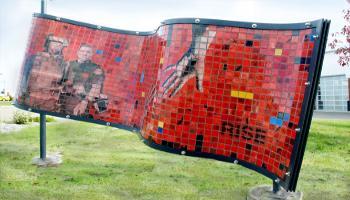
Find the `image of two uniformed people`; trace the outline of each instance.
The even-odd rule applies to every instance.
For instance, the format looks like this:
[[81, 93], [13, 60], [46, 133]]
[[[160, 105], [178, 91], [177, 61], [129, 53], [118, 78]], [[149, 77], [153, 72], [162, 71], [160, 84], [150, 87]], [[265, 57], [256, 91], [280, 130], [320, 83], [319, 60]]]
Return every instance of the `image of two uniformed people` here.
[[69, 45], [66, 39], [58, 37], [52, 35], [48, 35], [45, 42], [45, 50], [31, 57], [26, 61], [23, 72], [23, 77], [20, 90], [25, 104], [33, 108], [53, 112], [57, 112], [74, 115], [88, 115], [88, 109], [90, 105], [98, 112], [106, 110], [107, 102], [107, 97], [101, 93], [104, 79], [104, 73], [101, 67], [91, 61], [93, 54], [93, 50], [91, 46], [86, 44], [81, 45], [77, 53], [77, 60], [69, 62], [64, 61], [63, 53], [63, 49]]

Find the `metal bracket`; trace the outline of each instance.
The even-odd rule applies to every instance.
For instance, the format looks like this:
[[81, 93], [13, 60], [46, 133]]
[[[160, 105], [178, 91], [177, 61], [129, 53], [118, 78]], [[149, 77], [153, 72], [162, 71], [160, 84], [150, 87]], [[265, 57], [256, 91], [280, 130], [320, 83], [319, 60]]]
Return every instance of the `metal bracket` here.
[[279, 183], [281, 181], [279, 179], [275, 179], [273, 182], [273, 193], [277, 193], [280, 189], [280, 187], [281, 187]]

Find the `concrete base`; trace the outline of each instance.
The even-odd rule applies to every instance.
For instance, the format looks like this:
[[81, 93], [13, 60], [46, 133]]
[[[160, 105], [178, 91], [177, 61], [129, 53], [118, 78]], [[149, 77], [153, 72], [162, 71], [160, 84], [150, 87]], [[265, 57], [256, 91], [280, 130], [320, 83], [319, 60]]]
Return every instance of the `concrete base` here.
[[273, 193], [272, 190], [272, 186], [263, 185], [261, 186], [257, 186], [250, 189], [247, 196], [247, 200], [301, 200], [302, 198], [302, 193], [300, 192], [288, 192], [282, 188], [276, 193]]
[[45, 160], [44, 160], [39, 157], [37, 157], [33, 158], [32, 163], [33, 165], [37, 165], [39, 167], [55, 167], [61, 164], [62, 162], [62, 154], [59, 152], [49, 155], [47, 155]]

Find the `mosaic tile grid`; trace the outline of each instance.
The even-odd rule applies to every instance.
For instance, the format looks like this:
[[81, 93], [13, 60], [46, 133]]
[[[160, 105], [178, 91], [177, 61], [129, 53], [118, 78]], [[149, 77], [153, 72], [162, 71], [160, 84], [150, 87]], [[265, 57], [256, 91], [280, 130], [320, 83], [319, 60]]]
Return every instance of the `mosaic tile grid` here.
[[177, 24], [161, 26], [157, 33], [147, 36], [132, 35], [109, 32], [41, 18], [34, 18], [30, 39], [25, 60], [23, 64], [21, 82], [18, 90], [17, 103], [41, 110], [109, 122], [139, 128], [144, 138], [158, 144], [172, 148], [223, 156], [245, 161], [265, 169], [283, 179], [285, 173], [289, 170], [291, 156], [297, 134], [295, 130], [299, 122], [311, 57], [314, 48], [313, 29], [296, 30], [264, 30], [196, 24]]

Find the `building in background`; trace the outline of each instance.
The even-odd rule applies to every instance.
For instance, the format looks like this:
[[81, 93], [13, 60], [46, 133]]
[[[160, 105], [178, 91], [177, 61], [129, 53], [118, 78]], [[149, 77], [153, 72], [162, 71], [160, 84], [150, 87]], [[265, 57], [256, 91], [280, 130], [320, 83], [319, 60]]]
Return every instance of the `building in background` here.
[[315, 105], [315, 109], [321, 111], [336, 111], [345, 112], [350, 111], [349, 98], [350, 84], [349, 86], [350, 79], [344, 74], [339, 75], [333, 75], [321, 76], [316, 99]]
[[315, 107], [314, 107], [316, 111], [339, 112], [350, 112], [350, 97], [349, 99], [350, 93], [350, 66], [345, 67], [341, 67], [337, 62], [338, 57], [335, 53], [335, 51], [327, 51], [325, 55], [322, 72], [316, 98]]

